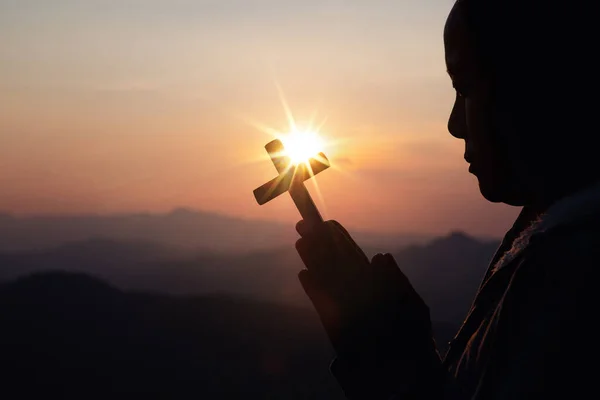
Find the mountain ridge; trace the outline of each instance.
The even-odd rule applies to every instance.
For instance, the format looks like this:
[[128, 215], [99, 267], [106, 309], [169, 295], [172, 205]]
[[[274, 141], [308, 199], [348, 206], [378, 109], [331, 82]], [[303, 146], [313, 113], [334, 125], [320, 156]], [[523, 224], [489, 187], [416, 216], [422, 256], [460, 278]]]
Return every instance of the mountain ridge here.
[[[166, 213], [126, 213], [102, 215], [97, 214], [13, 216], [9, 214], [0, 214], [0, 251], [5, 252], [22, 250], [26, 251], [47, 249], [63, 244], [98, 237], [120, 240], [135, 240], [153, 242], [184, 250], [198, 250], [222, 252], [244, 252], [261, 249], [267, 249], [281, 245], [293, 245], [298, 236], [292, 223], [255, 219], [248, 219], [205, 211], [199, 211], [186, 208], [177, 208]], [[432, 237], [428, 235], [405, 233], [390, 233], [361, 232], [357, 230], [351, 232], [357, 241], [363, 245], [373, 247], [376, 252], [392, 245], [405, 245], [413, 243], [422, 243]]]
[[[85, 273], [105, 280], [124, 290], [138, 290], [177, 295], [189, 295], [223, 293], [247, 296], [251, 298], [307, 307], [311, 307], [297, 279], [297, 273], [304, 267], [293, 245], [281, 246], [269, 249], [261, 249], [240, 253], [193, 251], [182, 252], [166, 246], [144, 242], [123, 242], [113, 239], [91, 239], [86, 241], [72, 243], [47, 250], [37, 250], [33, 252], [0, 253], [0, 281], [7, 281], [32, 273], [52, 270]], [[469, 306], [490, 259], [497, 246], [497, 242], [484, 242], [465, 234], [453, 233], [422, 245], [400, 246], [391, 252], [404, 272], [431, 307], [432, 313], [438, 320], [454, 322], [461, 319]]]
[[[0, 350], [4, 362], [0, 366], [3, 379], [3, 394], [8, 397], [23, 398], [56, 395], [60, 398], [79, 399], [83, 392], [87, 398], [147, 398], [232, 398], [345, 399], [327, 368], [334, 355], [316, 313], [312, 310], [232, 296], [174, 296], [143, 292], [123, 291], [97, 278], [82, 274], [53, 272], [36, 274], [0, 286], [0, 327]], [[455, 332], [456, 326], [434, 322], [434, 333], [442, 348]]]

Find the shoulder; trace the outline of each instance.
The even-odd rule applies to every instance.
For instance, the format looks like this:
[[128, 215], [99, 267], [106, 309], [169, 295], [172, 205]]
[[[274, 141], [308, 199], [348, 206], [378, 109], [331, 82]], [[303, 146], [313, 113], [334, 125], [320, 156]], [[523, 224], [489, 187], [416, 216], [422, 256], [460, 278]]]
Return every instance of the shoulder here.
[[568, 295], [574, 300], [579, 299], [592, 288], [596, 286], [594, 276], [600, 262], [600, 221], [587, 220], [576, 224], [564, 225], [548, 231], [540, 232], [532, 236], [528, 247], [524, 253], [519, 265], [520, 275], [529, 287], [535, 291], [551, 291], [553, 296]]
[[543, 261], [551, 266], [557, 263], [566, 263], [570, 265], [577, 263], [582, 263], [582, 267], [591, 264], [596, 264], [600, 258], [600, 218], [598, 221], [592, 220], [588, 220], [557, 227], [550, 230], [537, 233], [531, 237], [529, 249], [526, 253], [526, 259], [531, 260]]
[[495, 359], [492, 368], [494, 380], [503, 382], [499, 385], [492, 385], [496, 393], [507, 394], [506, 398], [518, 398], [521, 393], [534, 392], [552, 394], [569, 394], [568, 399], [582, 393], [595, 383], [590, 379], [588, 367], [589, 360], [598, 357], [598, 349], [590, 338], [590, 327], [599, 306], [598, 297], [595, 293], [596, 282], [593, 276], [600, 259], [600, 226], [588, 222], [576, 225], [565, 226], [535, 235], [520, 261], [509, 288], [509, 294], [502, 303], [502, 320], [498, 326], [496, 342]]

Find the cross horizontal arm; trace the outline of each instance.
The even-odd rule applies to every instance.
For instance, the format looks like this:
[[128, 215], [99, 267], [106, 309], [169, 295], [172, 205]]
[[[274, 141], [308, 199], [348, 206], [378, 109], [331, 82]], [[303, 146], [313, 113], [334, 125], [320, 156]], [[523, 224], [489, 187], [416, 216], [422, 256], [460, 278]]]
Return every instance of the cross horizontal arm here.
[[327, 161], [327, 163], [324, 163], [316, 159], [310, 159], [310, 170], [304, 163], [297, 166], [293, 166], [286, 172], [266, 183], [254, 190], [254, 195], [259, 205], [262, 205], [288, 191], [294, 181], [299, 182], [303, 182], [309, 179], [315, 175], [329, 168], [329, 164], [327, 159], [323, 153], [319, 153], [319, 158]]

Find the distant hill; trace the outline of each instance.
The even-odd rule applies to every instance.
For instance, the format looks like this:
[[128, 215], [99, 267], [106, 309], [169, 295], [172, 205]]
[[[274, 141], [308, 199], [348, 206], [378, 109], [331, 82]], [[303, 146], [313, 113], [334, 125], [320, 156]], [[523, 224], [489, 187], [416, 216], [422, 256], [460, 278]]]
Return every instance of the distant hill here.
[[216, 251], [245, 251], [253, 249], [273, 247], [273, 243], [279, 243], [286, 238], [293, 241], [295, 227], [267, 221], [245, 220], [211, 213], [181, 209], [177, 209], [167, 214], [142, 214], [61, 216], [11, 217], [6, 215], [0, 219], [0, 251], [47, 249], [68, 243], [97, 238], [107, 238], [120, 241], [139, 241], [157, 243], [175, 248]]
[[481, 241], [460, 232], [454, 232], [447, 236], [436, 239], [424, 245], [412, 246], [398, 251], [394, 255], [399, 264], [431, 309], [432, 317], [438, 320], [458, 322], [463, 320], [472, 302], [490, 261], [500, 242], [495, 240]]
[[[148, 242], [170, 247], [174, 249], [219, 252], [244, 252], [293, 245], [298, 236], [294, 229], [294, 223], [286, 224], [268, 221], [242, 219], [208, 212], [197, 211], [181, 208], [165, 214], [141, 214], [60, 216], [13, 217], [7, 214], [0, 214], [0, 252], [26, 251], [48, 249], [69, 243], [101, 238], [118, 241]], [[380, 247], [400, 246], [425, 242], [430, 236], [414, 234], [380, 234], [369, 232], [352, 232], [358, 241], [378, 252]]]
[[[135, 274], [137, 265], [165, 260], [174, 261], [186, 256], [182, 251], [153, 243], [146, 242], [118, 241], [99, 238], [65, 244], [51, 249], [0, 253], [0, 280], [11, 279], [34, 272], [53, 270], [65, 270], [73, 272], [82, 272], [93, 273], [108, 277], [123, 275]], [[187, 256], [190, 257], [196, 253], [188, 252]]]
[[[64, 399], [100, 398], [299, 399], [344, 399], [328, 371], [332, 353], [316, 314], [310, 310], [227, 296], [181, 297], [135, 292], [124, 292], [102, 281], [82, 274], [62, 273], [45, 273], [34, 275], [0, 286], [0, 348], [3, 398], [22, 398], [53, 397]], [[446, 324], [433, 324], [438, 341], [443, 344], [453, 335], [456, 327]]]
[[[7, 281], [33, 272], [59, 270], [85, 273], [101, 278], [122, 289], [141, 290], [178, 295], [211, 294], [221, 293], [246, 296], [256, 299], [306, 307], [310, 305], [297, 280], [297, 274], [304, 266], [292, 245], [273, 249], [231, 254], [174, 250], [170, 247], [144, 242], [124, 242], [102, 239], [92, 239], [47, 250], [0, 254], [0, 281]], [[397, 250], [394, 254], [399, 264], [429, 305], [434, 319], [455, 323], [464, 317], [490, 259], [498, 242], [483, 242], [460, 233], [454, 233], [423, 245], [409, 247]]]

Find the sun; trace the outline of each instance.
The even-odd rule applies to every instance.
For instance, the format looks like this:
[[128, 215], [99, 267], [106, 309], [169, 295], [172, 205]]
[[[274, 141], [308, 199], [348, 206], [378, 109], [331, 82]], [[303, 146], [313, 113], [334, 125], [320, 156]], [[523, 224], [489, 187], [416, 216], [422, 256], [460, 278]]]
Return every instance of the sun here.
[[307, 162], [323, 151], [325, 146], [323, 139], [319, 136], [317, 132], [308, 130], [306, 131], [293, 130], [285, 135], [281, 135], [281, 140], [285, 148], [286, 153], [290, 158], [291, 162], [296, 165]]

